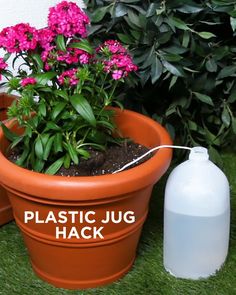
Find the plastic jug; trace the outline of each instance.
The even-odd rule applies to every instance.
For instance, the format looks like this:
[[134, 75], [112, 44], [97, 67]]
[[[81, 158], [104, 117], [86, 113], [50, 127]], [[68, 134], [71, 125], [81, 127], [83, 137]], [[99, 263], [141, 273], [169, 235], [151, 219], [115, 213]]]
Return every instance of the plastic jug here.
[[230, 207], [229, 186], [227, 178], [219, 168], [209, 160], [207, 149], [200, 147], [191, 148], [189, 159], [178, 166], [173, 170], [168, 179], [165, 192], [164, 223], [164, 266], [166, 270], [176, 277], [192, 279], [206, 278], [213, 274], [220, 269], [226, 258], [228, 250], [230, 223]]

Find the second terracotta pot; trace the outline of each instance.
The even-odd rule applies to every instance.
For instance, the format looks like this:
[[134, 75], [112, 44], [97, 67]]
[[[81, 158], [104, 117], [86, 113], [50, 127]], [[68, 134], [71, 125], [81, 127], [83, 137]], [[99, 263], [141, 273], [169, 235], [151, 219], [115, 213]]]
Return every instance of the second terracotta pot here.
[[[4, 224], [9, 222], [14, 219], [12, 210], [7, 194], [6, 190], [1, 186], [0, 187], [0, 226]], [[0, 93], [0, 121], [3, 121], [7, 119], [7, 110], [9, 106], [13, 103], [13, 101], [17, 99], [17, 97], [12, 95], [9, 95], [5, 93]]]

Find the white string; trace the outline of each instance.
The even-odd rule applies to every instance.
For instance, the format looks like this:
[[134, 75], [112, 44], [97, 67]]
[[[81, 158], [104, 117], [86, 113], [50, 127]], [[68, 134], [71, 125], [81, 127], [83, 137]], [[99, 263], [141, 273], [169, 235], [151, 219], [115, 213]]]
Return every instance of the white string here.
[[165, 145], [161, 145], [156, 147], [155, 147], [150, 150], [141, 156], [126, 164], [124, 166], [117, 170], [112, 173], [113, 174], [115, 174], [122, 171], [139, 161], [151, 153], [159, 149], [164, 148], [170, 148], [181, 149], [192, 150], [192, 148], [184, 146]]

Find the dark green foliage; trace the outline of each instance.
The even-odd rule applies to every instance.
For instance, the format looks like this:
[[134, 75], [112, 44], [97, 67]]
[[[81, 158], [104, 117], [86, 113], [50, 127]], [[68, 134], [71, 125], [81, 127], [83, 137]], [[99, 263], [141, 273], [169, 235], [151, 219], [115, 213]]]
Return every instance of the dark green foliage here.
[[236, 132], [236, 44], [235, 40], [236, 22], [236, 1], [217, 0], [207, 1], [176, 0], [170, 1], [154, 1], [122, 0], [118, 1], [99, 0], [95, 1], [87, 1], [89, 13], [92, 21], [92, 25], [90, 38], [97, 39], [116, 38], [128, 45], [136, 63], [139, 67], [139, 71], [131, 85], [136, 87], [126, 94], [129, 101], [128, 106], [147, 113], [155, 119], [165, 125], [176, 140], [187, 145], [203, 145], [209, 147], [212, 156], [216, 161], [218, 148], [228, 145]]

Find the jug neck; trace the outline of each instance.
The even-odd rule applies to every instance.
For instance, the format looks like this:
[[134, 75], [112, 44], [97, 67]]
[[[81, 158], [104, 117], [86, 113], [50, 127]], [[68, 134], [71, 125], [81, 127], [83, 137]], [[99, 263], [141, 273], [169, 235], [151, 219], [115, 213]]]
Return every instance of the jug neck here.
[[198, 161], [207, 161], [209, 158], [208, 150], [206, 148], [199, 146], [198, 147], [194, 147], [192, 148], [190, 153], [189, 156], [189, 160]]

